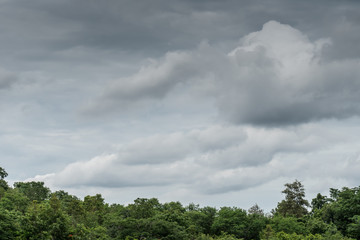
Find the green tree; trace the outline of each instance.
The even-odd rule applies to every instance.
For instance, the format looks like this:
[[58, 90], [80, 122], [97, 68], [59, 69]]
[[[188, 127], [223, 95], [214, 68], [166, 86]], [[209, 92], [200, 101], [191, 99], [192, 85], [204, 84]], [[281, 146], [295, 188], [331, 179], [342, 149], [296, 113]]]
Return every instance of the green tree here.
[[262, 209], [257, 205], [259, 204], [257, 204], [253, 205], [253, 206], [249, 208], [248, 213], [251, 214], [259, 215], [264, 216], [264, 212], [263, 209]]
[[85, 240], [83, 239], [90, 240], [108, 240], [113, 239], [115, 238], [110, 238], [107, 233], [107, 229], [105, 227], [99, 226], [93, 227], [89, 227], [83, 224], [77, 224], [73, 229], [66, 239], [77, 240]]
[[[145, 231], [143, 231], [148, 233], [148, 238], [151, 239], [158, 239], [177, 240], [181, 240], [188, 239], [188, 235], [184, 226], [178, 225], [180, 224], [176, 221], [169, 221], [165, 219], [163, 214], [158, 214], [153, 217], [149, 219], [143, 219], [142, 224]], [[147, 236], [143, 232], [141, 237], [140, 235], [139, 237], [140, 239]]]
[[193, 205], [190, 205], [186, 208], [188, 209], [185, 215], [187, 219], [188, 223], [188, 232], [192, 234], [193, 235], [197, 235], [203, 232], [206, 236], [207, 235], [211, 234], [211, 226], [212, 226], [217, 212], [216, 208], [207, 206], [202, 208], [197, 207], [195, 208], [191, 206]]
[[1, 166], [0, 168], [0, 198], [4, 195], [5, 191], [9, 189], [8, 183], [4, 180], [8, 175], [8, 174]]
[[[340, 190], [336, 189], [330, 189], [331, 203], [327, 204], [321, 209], [321, 213], [324, 220], [329, 223], [334, 223], [339, 231], [344, 235], [348, 234], [355, 231], [354, 217], [360, 215], [360, 187], [351, 188], [345, 187]], [[351, 225], [352, 230], [348, 230]]]
[[188, 224], [187, 219], [185, 215], [186, 210], [182, 205], [180, 202], [168, 202], [170, 203], [166, 203], [162, 204], [162, 206], [161, 211], [157, 211], [157, 214], [154, 216], [161, 216], [161, 218], [169, 222], [175, 222], [181, 226], [185, 227]]
[[70, 223], [69, 218], [61, 209], [61, 205], [59, 200], [53, 195], [50, 200], [39, 203], [38, 204], [35, 200], [29, 208], [21, 223], [22, 235], [24, 239], [34, 240], [43, 239], [51, 239], [55, 240], [66, 239], [70, 233]]
[[267, 224], [265, 228], [261, 231], [260, 235], [260, 239], [263, 240], [271, 240], [275, 238], [275, 232], [272, 228], [270, 224]]
[[330, 224], [329, 223], [328, 228], [324, 235], [323, 233], [324, 240], [353, 240], [352, 238], [344, 237], [341, 233], [336, 227], [334, 224]]
[[356, 215], [351, 218], [352, 222], [347, 226], [347, 234], [351, 237], [360, 239], [360, 216], [358, 215]]
[[53, 195], [57, 197], [60, 200], [62, 209], [70, 216], [73, 218], [73, 222], [77, 223], [82, 222], [85, 218], [85, 213], [84, 204], [80, 199], [75, 196], [71, 195], [66, 192], [62, 190], [60, 190], [53, 193]]
[[306, 235], [310, 232], [309, 231], [306, 227], [305, 223], [302, 220], [292, 216], [286, 217], [280, 216], [276, 216], [271, 219], [271, 226], [274, 231], [278, 233], [279, 232], [283, 232], [288, 234], [292, 234], [293, 233]]
[[30, 204], [30, 202], [28, 198], [22, 193], [16, 189], [8, 189], [3, 196], [0, 201], [0, 206], [4, 209], [6, 209], [10, 211], [18, 211], [22, 214], [26, 213], [27, 208]]
[[0, 179], [3, 179], [8, 176], [8, 174], [5, 170], [5, 168], [4, 170], [1, 166], [0, 169]]
[[319, 192], [316, 197], [317, 198], [312, 199], [311, 204], [312, 208], [312, 212], [316, 212], [314, 211], [319, 210], [328, 202], [328, 198], [326, 196], [322, 196]]
[[274, 212], [283, 216], [290, 216], [301, 217], [308, 213], [307, 208], [308, 206], [309, 208], [309, 203], [305, 198], [305, 191], [304, 187], [301, 183], [300, 181], [296, 180], [292, 183], [288, 183], [284, 185], [286, 188], [281, 192], [285, 194], [285, 199], [280, 202]]
[[149, 218], [155, 215], [157, 210], [158, 212], [162, 207], [158, 200], [159, 199], [153, 198], [149, 199], [143, 198], [137, 198], [134, 202], [133, 204], [129, 204], [128, 207], [130, 216], [137, 219], [145, 218]]
[[14, 188], [17, 189], [30, 199], [30, 201], [35, 201], [33, 200], [39, 201], [39, 202], [49, 198], [51, 192], [49, 188], [44, 185], [44, 182], [38, 182], [32, 181], [30, 182], [15, 182], [14, 184]]
[[127, 215], [128, 210], [123, 205], [117, 204], [113, 204], [109, 206], [107, 214], [105, 215], [104, 224], [104, 225], [107, 229], [109, 236], [113, 239], [115, 239], [120, 236], [123, 230], [122, 226], [123, 220], [127, 217], [128, 213]]
[[259, 240], [261, 231], [265, 228], [267, 223], [268, 223], [268, 219], [265, 217], [264, 212], [256, 203], [255, 205], [251, 207], [248, 211], [248, 224], [246, 234], [246, 239], [250, 239]]
[[83, 206], [85, 211], [86, 217], [86, 222], [88, 226], [95, 227], [103, 224], [105, 212], [106, 204], [105, 206], [104, 198], [100, 195], [102, 194], [97, 194], [94, 196], [89, 196], [89, 195], [84, 198]]
[[21, 216], [18, 212], [14, 211], [10, 211], [1, 207], [0, 208], [0, 239], [16, 239], [19, 235], [20, 226], [19, 221], [20, 223]]
[[320, 218], [315, 216], [312, 216], [307, 219], [305, 225], [306, 223], [306, 228], [308, 229], [311, 234], [324, 234], [327, 230], [329, 226]]
[[222, 207], [218, 212], [217, 216], [215, 217], [214, 222], [212, 226], [212, 232], [216, 235], [220, 235], [222, 232], [234, 235], [235, 237], [242, 238], [246, 236], [246, 234], [248, 223], [247, 215], [245, 210], [234, 207], [233, 208], [229, 207]]

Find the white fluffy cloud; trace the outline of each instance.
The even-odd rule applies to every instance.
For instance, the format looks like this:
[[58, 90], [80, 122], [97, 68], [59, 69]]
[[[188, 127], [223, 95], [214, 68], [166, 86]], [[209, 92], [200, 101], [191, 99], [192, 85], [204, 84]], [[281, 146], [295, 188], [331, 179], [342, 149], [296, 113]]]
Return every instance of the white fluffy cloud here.
[[[132, 187], [179, 186], [198, 192], [207, 193], [222, 193], [245, 189], [263, 184], [280, 176], [293, 176], [299, 167], [304, 168], [303, 164], [311, 164], [311, 158], [303, 162], [298, 159], [309, 155], [318, 153], [336, 145], [339, 139], [346, 139], [344, 134], [331, 139], [334, 133], [326, 130], [326, 126], [313, 125], [309, 124], [299, 128], [279, 129], [273, 129], [233, 126], [213, 126], [206, 129], [151, 136], [137, 139], [127, 144], [121, 145], [116, 153], [98, 156], [88, 161], [74, 163], [70, 164], [60, 172], [36, 177], [32, 180], [44, 181], [54, 187], [94, 186], [116, 188]], [[312, 170], [310, 175], [316, 173]], [[312, 132], [316, 129], [316, 133]]]

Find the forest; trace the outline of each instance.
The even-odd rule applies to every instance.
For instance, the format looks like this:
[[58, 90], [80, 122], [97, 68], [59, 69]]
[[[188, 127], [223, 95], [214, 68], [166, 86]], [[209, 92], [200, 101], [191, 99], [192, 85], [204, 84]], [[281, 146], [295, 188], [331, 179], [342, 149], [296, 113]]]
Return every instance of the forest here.
[[291, 240], [316, 239], [333, 240], [360, 239], [360, 187], [353, 188], [329, 189], [329, 196], [324, 196], [319, 193], [310, 202], [305, 199], [305, 189], [301, 182], [296, 180], [292, 183], [285, 183], [283, 192], [284, 198], [270, 213], [266, 213], [256, 204], [247, 210], [236, 207], [224, 207], [218, 208], [207, 206], [201, 207], [194, 203], [184, 206], [179, 202], [160, 203], [158, 199], [139, 198], [126, 206], [119, 204], [108, 204], [100, 194], [93, 196], [87, 196], [81, 199], [62, 190], [53, 192], [41, 182], [17, 182], [10, 186], [6, 180], [7, 172], [0, 167], [0, 240], [15, 239], [43, 240], [52, 239], [84, 239], [88, 240], [97, 239], [122, 239], [129, 240], [152, 239], [175, 240], [270, 240]]

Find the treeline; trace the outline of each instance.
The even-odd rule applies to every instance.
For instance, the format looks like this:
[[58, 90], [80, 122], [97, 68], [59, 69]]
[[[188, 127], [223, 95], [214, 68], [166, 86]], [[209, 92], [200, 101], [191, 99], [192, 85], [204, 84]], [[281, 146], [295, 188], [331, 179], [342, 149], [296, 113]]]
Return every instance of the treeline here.
[[329, 197], [319, 194], [309, 203], [305, 198], [305, 191], [303, 185], [298, 181], [286, 184], [283, 192], [286, 196], [271, 213], [267, 214], [256, 204], [248, 210], [235, 207], [223, 207], [219, 209], [212, 207], [201, 207], [195, 204], [184, 206], [179, 202], [160, 203], [156, 198], [147, 199], [141, 198], [136, 199], [133, 203], [126, 206], [118, 204], [106, 204], [100, 194], [93, 196], [87, 196], [82, 200], [63, 191], [52, 192], [41, 182], [17, 182], [11, 188], [5, 180], [7, 174], [5, 170], [0, 167], [0, 239], [32, 239], [36, 240], [49, 239], [79, 239], [83, 240], [102, 239], [119, 239], [134, 240], [146, 239], [181, 240], [231, 240], [242, 239], [246, 240], [305, 239], [341, 240], [350, 239], [360, 239], [360, 195], [359, 188], [330, 189]]

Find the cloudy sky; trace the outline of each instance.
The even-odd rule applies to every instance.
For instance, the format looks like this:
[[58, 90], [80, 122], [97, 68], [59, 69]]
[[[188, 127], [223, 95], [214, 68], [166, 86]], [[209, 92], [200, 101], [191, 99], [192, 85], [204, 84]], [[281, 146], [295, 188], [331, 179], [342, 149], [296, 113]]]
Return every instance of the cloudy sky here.
[[269, 212], [283, 197], [281, 193], [284, 184], [298, 179], [304, 184], [310, 201], [318, 191], [327, 195], [329, 188], [354, 187], [360, 183], [360, 2], [347, 0], [292, 1], [280, 0], [258, 1], [218, 0], [99, 0], [0, 0], [0, 164], [9, 174], [9, 183], [28, 180], [44, 181], [52, 190], [62, 189], [78, 196], [101, 193], [107, 202], [128, 203], [139, 197], [157, 197], [161, 202], [180, 201], [185, 205], [192, 202], [205, 206], [236, 206], [247, 209], [256, 203]]

